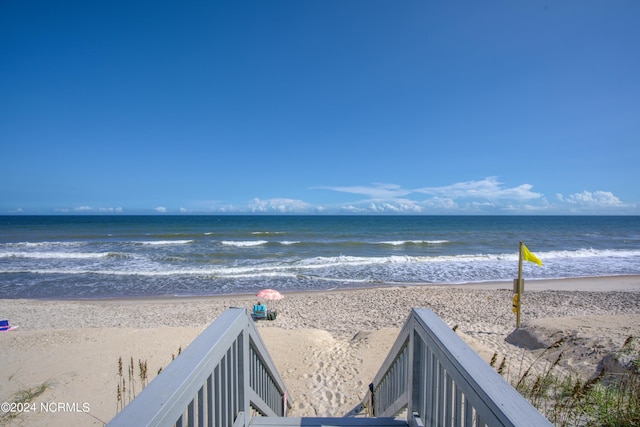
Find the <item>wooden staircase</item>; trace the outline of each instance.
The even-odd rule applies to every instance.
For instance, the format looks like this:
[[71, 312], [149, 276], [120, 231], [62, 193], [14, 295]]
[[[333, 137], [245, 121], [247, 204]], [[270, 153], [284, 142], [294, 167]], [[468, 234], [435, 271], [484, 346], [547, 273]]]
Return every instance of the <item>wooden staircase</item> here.
[[[343, 417], [283, 417], [292, 406], [292, 402], [252, 319], [245, 308], [229, 308], [198, 336], [180, 356], [170, 364], [128, 405], [109, 422], [110, 427], [171, 425], [186, 426], [206, 425], [244, 427], [294, 426], [305, 427], [344, 427], [355, 426], [390, 427], [464, 425], [519, 427], [551, 426], [548, 420], [528, 402], [434, 313], [426, 309], [413, 309], [378, 373], [374, 378], [363, 402]], [[357, 416], [362, 411], [365, 400], [371, 413], [379, 416], [370, 418]], [[400, 419], [398, 415], [403, 412], [406, 419]]]

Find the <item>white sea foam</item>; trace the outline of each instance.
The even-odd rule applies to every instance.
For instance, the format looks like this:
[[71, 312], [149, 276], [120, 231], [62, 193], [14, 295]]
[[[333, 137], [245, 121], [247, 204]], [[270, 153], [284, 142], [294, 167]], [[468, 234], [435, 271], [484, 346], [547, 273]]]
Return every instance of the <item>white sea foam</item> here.
[[397, 246], [406, 245], [437, 245], [449, 243], [449, 240], [399, 240], [397, 241], [386, 241], [378, 242], [377, 244]]
[[[320, 268], [342, 266], [370, 265], [375, 264], [399, 264], [433, 262], [450, 262], [456, 260], [465, 260], [464, 256], [458, 257], [454, 256], [450, 257], [437, 257], [415, 256], [396, 256], [374, 257], [336, 256], [338, 257], [318, 257], [302, 260], [298, 266], [305, 268]], [[475, 256], [473, 260], [481, 260], [485, 259], [484, 257], [476, 258]]]
[[264, 240], [258, 240], [256, 241], [222, 241], [220, 242], [221, 244], [226, 246], [243, 247], [252, 247], [264, 245], [268, 243], [268, 241]]
[[[384, 264], [389, 263], [398, 264], [402, 263], [406, 264], [411, 263], [464, 263], [501, 262], [517, 262], [518, 257], [517, 253], [497, 254], [486, 254], [430, 256], [402, 256], [368, 257], [345, 256], [327, 257], [317, 257], [301, 260], [297, 266], [307, 268], [322, 268], [331, 266], [350, 265]], [[636, 251], [620, 250], [602, 250], [583, 249], [575, 251], [562, 251], [536, 252], [536, 255], [543, 260], [548, 260], [560, 258], [579, 258], [600, 257], [623, 258], [636, 256], [640, 256], [640, 250]]]
[[0, 246], [0, 247], [4, 246], [9, 248], [16, 247], [24, 247], [28, 248], [35, 247], [74, 247], [81, 246], [87, 244], [84, 242], [80, 242], [72, 241], [68, 242], [54, 241], [45, 241], [43, 242], [27, 242], [5, 243]]
[[283, 271], [253, 271], [255, 272], [239, 273], [230, 273], [222, 275], [216, 277], [227, 279], [246, 279], [269, 278], [294, 278], [298, 276], [296, 273]]
[[281, 241], [280, 244], [285, 245], [293, 245], [301, 243], [300, 241]]
[[114, 253], [85, 253], [63, 252], [5, 252], [0, 254], [0, 258], [14, 258], [37, 259], [91, 259], [104, 258], [119, 255]]
[[283, 269], [255, 268], [257, 269], [234, 269], [234, 268], [214, 270], [200, 270], [196, 269], [174, 270], [114, 270], [92, 269], [80, 268], [76, 269], [66, 268], [58, 268], [44, 269], [41, 268], [37, 269], [28, 269], [0, 270], [0, 273], [46, 274], [73, 275], [86, 275], [88, 274], [110, 276], [130, 276], [153, 277], [188, 276], [206, 277], [210, 278], [229, 279], [271, 277], [296, 277], [297, 273]]
[[556, 258], [578, 258], [601, 257], [611, 257], [616, 258], [640, 256], [640, 250], [618, 250], [610, 249], [604, 250], [588, 249], [584, 248], [573, 251], [553, 251], [536, 253], [537, 257]]
[[174, 245], [193, 244], [195, 240], [158, 240], [156, 241], [145, 241], [135, 242], [135, 243], [143, 245], [154, 245], [161, 246], [170, 245]]

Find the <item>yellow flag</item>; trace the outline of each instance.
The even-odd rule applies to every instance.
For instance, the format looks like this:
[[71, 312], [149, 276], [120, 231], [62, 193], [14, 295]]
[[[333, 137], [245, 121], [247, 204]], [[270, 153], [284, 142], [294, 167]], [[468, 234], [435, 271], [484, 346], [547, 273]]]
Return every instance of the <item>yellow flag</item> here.
[[530, 252], [527, 247], [523, 244], [522, 245], [523, 254], [523, 259], [530, 262], [537, 264], [541, 266], [543, 265], [542, 261], [535, 255]]

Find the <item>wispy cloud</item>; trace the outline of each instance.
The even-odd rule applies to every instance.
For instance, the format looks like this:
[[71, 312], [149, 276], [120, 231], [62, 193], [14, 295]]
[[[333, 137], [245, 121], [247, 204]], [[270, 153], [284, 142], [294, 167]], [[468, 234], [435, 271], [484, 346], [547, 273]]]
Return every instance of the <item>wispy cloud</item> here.
[[370, 186], [324, 186], [314, 187], [314, 189], [322, 189], [346, 193], [363, 195], [368, 197], [371, 199], [393, 199], [405, 196], [411, 193], [411, 190], [407, 190], [396, 184], [375, 183]]
[[66, 208], [54, 209], [55, 212], [66, 213], [84, 213], [88, 214], [93, 213], [109, 213], [114, 214], [119, 213], [123, 213], [124, 209], [121, 207], [100, 207], [82, 206], [72, 208]]
[[408, 189], [400, 185], [375, 183], [370, 185], [346, 186], [323, 186], [314, 188], [365, 196], [362, 200], [351, 201], [339, 206], [333, 206], [336, 210], [347, 213], [355, 213], [456, 214], [554, 214], [587, 213], [634, 213], [637, 206], [624, 203], [611, 192], [601, 191], [576, 193], [565, 197], [560, 194], [556, 195], [556, 202], [551, 203], [543, 193], [533, 191], [533, 184], [524, 183], [513, 186], [507, 186], [496, 177], [487, 177], [480, 180], [460, 182], [442, 186], [423, 187]]
[[542, 194], [531, 191], [533, 187], [531, 184], [523, 184], [510, 188], [506, 187], [495, 177], [488, 177], [479, 181], [467, 181], [439, 187], [426, 187], [415, 189], [414, 192], [430, 195], [439, 196], [444, 196], [451, 199], [467, 198], [472, 199], [499, 200], [497, 199], [529, 200], [542, 198]]
[[317, 189], [323, 189], [366, 196], [368, 200], [385, 201], [403, 201], [415, 204], [416, 200], [399, 199], [411, 195], [423, 195], [434, 196], [429, 199], [421, 201], [424, 206], [443, 208], [453, 208], [457, 206], [455, 202], [456, 199], [497, 200], [533, 200], [543, 198], [542, 194], [532, 191], [533, 185], [529, 184], [521, 184], [515, 187], [507, 187], [495, 177], [489, 177], [478, 181], [468, 181], [437, 187], [424, 187], [413, 189], [408, 189], [396, 184], [387, 184], [375, 183], [370, 186], [330, 186], [313, 187]]
[[338, 208], [342, 211], [352, 213], [466, 213], [497, 212], [503, 209], [512, 210], [508, 207], [526, 201], [538, 201], [542, 202], [544, 198], [542, 194], [532, 191], [533, 185], [524, 183], [514, 187], [507, 187], [495, 177], [488, 177], [477, 181], [468, 181], [437, 187], [422, 187], [414, 189], [409, 189], [397, 184], [383, 183], [375, 183], [368, 186], [363, 185], [351, 186], [322, 186], [313, 188], [365, 196], [364, 199], [347, 203]]

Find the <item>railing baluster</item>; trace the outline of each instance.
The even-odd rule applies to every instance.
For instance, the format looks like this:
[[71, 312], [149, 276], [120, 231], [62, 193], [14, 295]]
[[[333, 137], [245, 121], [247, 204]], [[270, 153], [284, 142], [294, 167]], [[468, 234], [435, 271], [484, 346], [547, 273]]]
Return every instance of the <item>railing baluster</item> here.
[[474, 423], [473, 409], [465, 394], [464, 402], [465, 420], [465, 427], [473, 427]]
[[226, 402], [226, 407], [225, 411], [227, 415], [225, 424], [227, 427], [231, 427], [233, 423], [234, 419], [233, 414], [233, 398], [232, 385], [233, 379], [231, 366], [232, 360], [231, 353], [231, 349], [228, 348], [225, 362], [226, 378], [225, 382], [227, 399]]
[[444, 421], [446, 422], [442, 424], [448, 426], [446, 427], [451, 427], [451, 421], [446, 420], [453, 420], [453, 405], [454, 397], [453, 382], [448, 372], [445, 372], [445, 395], [444, 402], [445, 406], [444, 415]]
[[194, 402], [193, 400], [188, 404], [187, 409], [187, 419], [186, 421], [187, 427], [195, 427], [194, 422], [194, 415], [195, 413]]
[[420, 359], [414, 362], [419, 365], [419, 401], [416, 409], [419, 409], [419, 413], [423, 415], [426, 414], [426, 402], [427, 404], [426, 386], [428, 379], [428, 372], [427, 365], [424, 363], [427, 359], [427, 354], [428, 350], [424, 342], [416, 332], [414, 342], [419, 343], [420, 347], [420, 353], [419, 351]]
[[197, 400], [197, 420], [198, 418], [197, 426], [200, 427], [204, 427], [204, 387], [203, 387], [198, 391]]
[[444, 394], [445, 390], [444, 385], [445, 370], [442, 364], [438, 360], [437, 367], [438, 371], [437, 398], [438, 401], [437, 406], [437, 423], [438, 427], [444, 427], [444, 411], [445, 403]]
[[238, 366], [239, 362], [239, 348], [241, 336], [236, 341], [233, 350], [233, 383], [232, 381], [234, 399], [233, 412], [234, 414], [238, 414], [240, 412], [239, 381], [240, 378]]
[[228, 383], [228, 372], [226, 366], [227, 357], [226, 352], [222, 359], [220, 364], [221, 378], [221, 411], [222, 413], [221, 426], [229, 426], [227, 409], [228, 410], [227, 402], [229, 398], [228, 393], [227, 387]]
[[222, 411], [221, 382], [220, 367], [219, 365], [215, 367], [214, 374], [214, 406], [215, 426], [220, 426], [222, 423]]
[[213, 419], [214, 415], [213, 408], [213, 380], [212, 375], [209, 375], [207, 379], [206, 386], [206, 391], [207, 411], [206, 409], [207, 417], [207, 427], [213, 427]]
[[428, 373], [427, 380], [426, 388], [427, 398], [427, 410], [424, 417], [428, 420], [429, 425], [434, 425], [435, 419], [434, 415], [435, 411], [435, 399], [434, 386], [436, 381], [435, 364], [435, 358], [430, 348], [428, 351], [427, 361], [426, 359]]
[[454, 410], [454, 414], [453, 425], [456, 427], [461, 427], [463, 422], [462, 415], [462, 410], [463, 406], [462, 399], [462, 393], [456, 382], [454, 382], [455, 393], [454, 404], [455, 405]]

